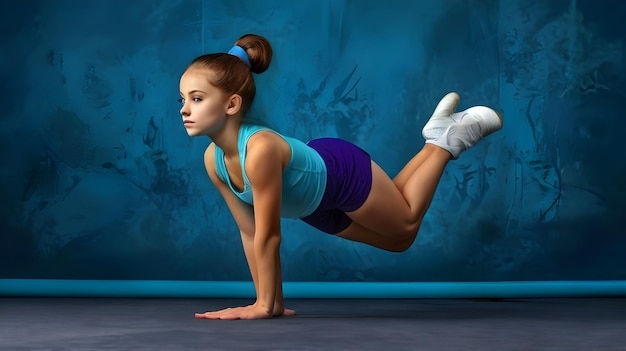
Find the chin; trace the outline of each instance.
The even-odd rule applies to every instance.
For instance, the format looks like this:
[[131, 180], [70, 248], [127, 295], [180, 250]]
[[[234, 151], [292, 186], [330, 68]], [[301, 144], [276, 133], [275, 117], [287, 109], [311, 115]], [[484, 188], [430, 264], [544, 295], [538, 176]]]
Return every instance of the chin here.
[[198, 136], [202, 135], [203, 134], [199, 132], [201, 131], [196, 130], [193, 128], [186, 128], [187, 135], [191, 137]]
[[201, 128], [195, 128], [192, 126], [190, 127], [186, 127], [185, 130], [190, 137], [207, 135], [206, 134], [206, 130], [205, 130]]

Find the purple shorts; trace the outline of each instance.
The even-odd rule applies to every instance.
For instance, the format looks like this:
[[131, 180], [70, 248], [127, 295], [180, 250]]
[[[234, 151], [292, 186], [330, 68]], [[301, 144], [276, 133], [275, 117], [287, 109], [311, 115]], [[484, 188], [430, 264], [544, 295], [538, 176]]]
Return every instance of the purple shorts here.
[[372, 184], [372, 173], [371, 158], [368, 153], [355, 145], [342, 139], [332, 138], [313, 139], [307, 144], [318, 152], [324, 160], [327, 170], [327, 185], [322, 199], [317, 209], [310, 215], [302, 218], [303, 221], [328, 234], [336, 234], [346, 229], [353, 221], [344, 213], [354, 211], [361, 207], [366, 200], [371, 190]]

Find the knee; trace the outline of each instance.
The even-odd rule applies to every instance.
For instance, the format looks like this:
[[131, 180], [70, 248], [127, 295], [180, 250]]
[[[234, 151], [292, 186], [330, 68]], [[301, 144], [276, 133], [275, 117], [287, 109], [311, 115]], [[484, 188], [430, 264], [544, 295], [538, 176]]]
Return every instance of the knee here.
[[414, 240], [402, 240], [404, 241], [399, 241], [388, 247], [387, 251], [398, 253], [404, 252], [408, 250], [411, 247]]
[[411, 229], [397, 235], [395, 239], [390, 247], [389, 251], [394, 252], [403, 252], [408, 250], [414, 243], [418, 233], [418, 228], [409, 228]]

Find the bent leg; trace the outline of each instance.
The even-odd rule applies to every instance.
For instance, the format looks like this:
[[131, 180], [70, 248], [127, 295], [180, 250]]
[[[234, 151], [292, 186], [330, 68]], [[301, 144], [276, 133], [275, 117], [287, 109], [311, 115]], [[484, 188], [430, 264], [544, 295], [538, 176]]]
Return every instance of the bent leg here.
[[406, 180], [401, 188], [372, 160], [372, 187], [369, 195], [361, 207], [354, 211], [346, 213], [354, 222], [345, 230], [337, 234], [340, 237], [355, 241], [361, 242], [390, 251], [402, 251], [408, 248], [415, 239], [423, 218], [431, 202], [440, 179], [446, 165], [450, 158], [450, 154], [446, 151], [433, 145], [425, 145], [423, 150], [412, 161], [418, 158], [419, 164], [410, 175], [406, 176]]
[[414, 156], [399, 172], [393, 179], [393, 181], [397, 188], [402, 192], [407, 181], [428, 157], [430, 155], [432, 148], [424, 148]]
[[[422, 130], [422, 134], [426, 140], [432, 139], [436, 139], [444, 133], [451, 122], [458, 122], [457, 118], [454, 113], [460, 101], [460, 97], [457, 92], [452, 92], [445, 95], [438, 104], [429, 120]], [[397, 187], [402, 191], [409, 178], [421, 165], [424, 160], [430, 155], [430, 148], [424, 148], [408, 162], [396, 176], [393, 180]]]
[[420, 152], [412, 158], [392, 181], [379, 166], [372, 162], [372, 187], [369, 195], [361, 207], [355, 211], [346, 213], [354, 222], [337, 236], [369, 244], [386, 250], [399, 251], [407, 249], [414, 241], [424, 216], [429, 207], [448, 160], [458, 158], [460, 154], [477, 143], [486, 136], [502, 128], [502, 116], [491, 108], [480, 106], [473, 107], [459, 113], [454, 113], [459, 101], [458, 93], [449, 93], [441, 100], [422, 132], [426, 140], [426, 144]]

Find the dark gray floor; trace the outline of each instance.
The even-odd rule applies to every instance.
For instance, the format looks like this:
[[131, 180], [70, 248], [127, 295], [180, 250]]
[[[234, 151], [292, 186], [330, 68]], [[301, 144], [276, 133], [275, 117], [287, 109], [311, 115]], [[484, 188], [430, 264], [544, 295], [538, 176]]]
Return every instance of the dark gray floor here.
[[19, 298], [0, 298], [0, 350], [248, 350], [528, 350], [626, 350], [626, 299], [540, 299], [493, 301], [483, 300], [290, 300], [287, 305], [299, 311], [295, 317], [256, 321], [211, 321], [194, 319], [194, 313], [248, 303], [248, 300], [188, 299]]

